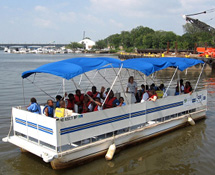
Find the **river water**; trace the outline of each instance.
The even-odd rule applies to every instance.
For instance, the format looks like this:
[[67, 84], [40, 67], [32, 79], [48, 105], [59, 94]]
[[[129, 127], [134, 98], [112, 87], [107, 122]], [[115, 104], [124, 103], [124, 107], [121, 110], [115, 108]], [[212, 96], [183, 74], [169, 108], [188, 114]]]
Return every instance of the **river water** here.
[[[5, 175], [41, 175], [45, 174], [56, 175], [67, 175], [78, 174], [95, 175], [93, 174], [101, 175], [106, 174], [110, 175], [117, 174], [135, 175], [139, 174], [152, 175], [173, 175], [177, 174], [192, 175], [210, 175], [215, 174], [215, 115], [215, 75], [210, 69], [206, 69], [203, 74], [198, 88], [204, 89], [208, 89], [208, 105], [207, 118], [196, 123], [196, 125], [183, 128], [156, 138], [149, 141], [126, 149], [115, 155], [113, 160], [108, 162], [103, 158], [98, 159], [82, 166], [76, 168], [63, 170], [52, 170], [50, 165], [42, 161], [42, 159], [28, 153], [21, 153], [19, 149], [11, 144], [0, 141], [0, 174]], [[43, 64], [79, 56], [94, 56], [92, 55], [31, 55], [7, 54], [0, 50], [0, 79], [1, 83], [0, 88], [0, 138], [5, 137], [8, 133], [10, 125], [11, 111], [11, 106], [17, 106], [29, 103], [29, 99], [34, 95], [39, 102], [45, 102], [48, 97], [36, 87], [27, 80], [22, 81], [21, 76], [22, 72], [36, 68]], [[61, 85], [63, 79], [43, 74], [36, 78], [33, 76], [29, 79], [35, 82], [41, 88], [54, 96]], [[187, 75], [183, 72], [180, 76], [187, 80], [189, 79], [194, 86], [199, 74], [199, 69], [194, 68], [187, 71]], [[157, 73], [156, 78], [158, 82], [164, 82], [167, 87], [173, 72], [168, 70]], [[72, 83], [68, 82], [66, 87], [70, 87]], [[23, 86], [25, 92], [23, 96]]]

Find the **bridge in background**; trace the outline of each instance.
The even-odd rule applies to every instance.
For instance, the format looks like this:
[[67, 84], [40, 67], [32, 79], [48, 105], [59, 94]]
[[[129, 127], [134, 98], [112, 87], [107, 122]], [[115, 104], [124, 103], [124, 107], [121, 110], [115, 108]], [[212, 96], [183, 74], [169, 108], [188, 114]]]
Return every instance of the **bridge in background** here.
[[40, 47], [48, 46], [53, 47], [54, 46], [58, 48], [68, 45], [69, 44], [56, 44], [58, 43], [54, 44], [40, 44], [42, 43], [38, 44], [28, 44], [24, 43], [26, 44], [19, 43], [19, 44], [12, 43], [10, 44], [0, 44], [0, 47], [5, 48], [3, 47], [7, 47], [16, 46], [14, 47], [18, 46], [16, 47], [21, 46], [22, 46], [26, 48], [32, 46], [42, 46]]

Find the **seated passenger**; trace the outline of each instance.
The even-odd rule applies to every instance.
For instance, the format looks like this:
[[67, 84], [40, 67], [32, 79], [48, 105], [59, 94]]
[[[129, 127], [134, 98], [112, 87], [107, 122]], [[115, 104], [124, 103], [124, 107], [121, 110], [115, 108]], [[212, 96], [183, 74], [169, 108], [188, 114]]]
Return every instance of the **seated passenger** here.
[[146, 91], [142, 96], [141, 103], [142, 103], [148, 100], [149, 98], [149, 93]]
[[94, 111], [101, 111], [102, 109], [102, 104], [100, 100], [100, 98], [96, 97], [94, 102], [95, 104]]
[[60, 107], [60, 101], [62, 98], [62, 96], [58, 95], [56, 97], [56, 107]]
[[103, 86], [102, 85], [100, 93], [100, 97], [103, 101], [105, 99], [107, 94], [105, 92], [105, 87]]
[[122, 97], [120, 97], [119, 100], [120, 101], [116, 103], [117, 107], [125, 106], [127, 104], [124, 102], [124, 98]]
[[164, 84], [161, 84], [156, 91], [156, 93], [158, 97], [158, 98], [162, 98], [164, 94], [165, 90]]
[[68, 96], [69, 99], [66, 99], [66, 108], [70, 110], [74, 110], [75, 101], [75, 97], [74, 96], [71, 92]]
[[53, 117], [53, 112], [54, 110], [53, 105], [53, 101], [52, 100], [48, 100], [47, 103], [48, 104], [44, 107], [43, 111], [43, 115], [44, 114], [49, 117]]
[[61, 118], [64, 117], [71, 116], [73, 111], [71, 110], [65, 109], [65, 101], [61, 100], [60, 103], [60, 108], [56, 108], [55, 113], [55, 117]]
[[158, 97], [155, 91], [156, 90], [150, 90], [149, 93], [149, 99], [147, 100], [152, 101], [156, 102], [154, 101], [156, 101]]
[[158, 88], [159, 87], [155, 86], [155, 83], [152, 83], [150, 86], [150, 90], [153, 90], [154, 88], [155, 92]]
[[112, 90], [111, 90], [108, 97], [107, 98], [105, 102], [104, 107], [105, 109], [108, 108], [116, 107], [116, 103], [119, 102], [115, 96], [114, 98], [114, 94]]
[[95, 99], [96, 97], [100, 98], [100, 94], [101, 93], [97, 92], [97, 89], [94, 85], [92, 88], [92, 98]]
[[[179, 88], [179, 82], [177, 82], [176, 91], [175, 90], [175, 95], [179, 95], [179, 93], [181, 92], [184, 92], [184, 88], [183, 79], [181, 79], [180, 82], [180, 89]], [[179, 90], [181, 91], [179, 92]]]
[[185, 94], [189, 93], [192, 94], [192, 90], [193, 90], [191, 85], [189, 81], [188, 80], [185, 84], [184, 90], [184, 94]]
[[33, 97], [32, 99], [31, 97], [31, 101], [28, 107], [27, 108], [28, 111], [38, 114], [41, 114], [41, 110], [40, 106], [37, 102], [35, 98]]
[[90, 107], [91, 102], [88, 96], [86, 94], [84, 97], [83, 105], [82, 110], [83, 108], [82, 113], [84, 113], [91, 112], [92, 110]]
[[78, 113], [82, 113], [83, 105], [84, 97], [83, 93], [82, 95], [81, 92], [78, 88], [76, 91], [75, 99], [75, 103], [78, 107]]
[[145, 92], [145, 85], [143, 84], [142, 83], [141, 88], [139, 91], [139, 94], [140, 100], [142, 96]]

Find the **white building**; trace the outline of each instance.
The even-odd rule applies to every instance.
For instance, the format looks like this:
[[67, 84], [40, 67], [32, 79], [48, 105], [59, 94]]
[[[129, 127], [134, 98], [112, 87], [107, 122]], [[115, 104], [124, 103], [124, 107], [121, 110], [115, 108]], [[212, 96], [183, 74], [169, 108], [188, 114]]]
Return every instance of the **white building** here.
[[82, 40], [77, 43], [84, 44], [85, 46], [86, 51], [87, 50], [91, 50], [94, 45], [95, 45], [95, 42], [89, 39], [86, 38]]

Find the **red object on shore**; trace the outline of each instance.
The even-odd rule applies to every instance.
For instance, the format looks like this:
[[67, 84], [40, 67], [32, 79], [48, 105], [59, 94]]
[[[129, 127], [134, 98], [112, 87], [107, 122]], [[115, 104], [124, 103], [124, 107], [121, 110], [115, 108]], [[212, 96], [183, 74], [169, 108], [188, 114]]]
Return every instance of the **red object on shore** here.
[[200, 57], [206, 57], [206, 55], [207, 55], [212, 58], [215, 58], [215, 48], [209, 47], [210, 48], [201, 47], [197, 47], [197, 52], [198, 52]]

